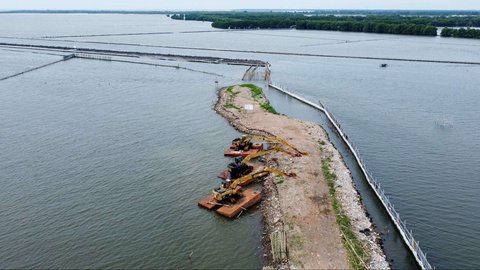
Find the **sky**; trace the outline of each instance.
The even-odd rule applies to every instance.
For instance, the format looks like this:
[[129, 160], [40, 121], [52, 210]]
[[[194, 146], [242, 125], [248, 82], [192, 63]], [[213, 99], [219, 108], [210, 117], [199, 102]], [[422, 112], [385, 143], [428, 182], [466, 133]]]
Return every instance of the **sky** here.
[[0, 10], [31, 9], [96, 9], [119, 10], [218, 10], [241, 9], [431, 9], [480, 10], [480, 0], [334, 0], [238, 0], [134, 0], [30, 0], [0, 0]]

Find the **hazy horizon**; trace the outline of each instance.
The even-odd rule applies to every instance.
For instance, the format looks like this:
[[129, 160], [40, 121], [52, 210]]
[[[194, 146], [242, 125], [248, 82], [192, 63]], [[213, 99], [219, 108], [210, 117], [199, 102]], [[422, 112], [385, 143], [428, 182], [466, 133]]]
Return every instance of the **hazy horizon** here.
[[413, 9], [387, 8], [380, 8], [376, 9], [370, 8], [369, 9], [365, 8], [308, 8], [260, 8], [262, 9], [246, 8], [222, 9], [181, 9], [177, 8], [161, 9], [144, 9], [126, 8], [122, 9], [96, 8], [80, 8], [64, 9], [48, 8], [42, 9], [38, 8], [34, 9], [22, 8], [16, 9], [0, 9], [0, 11], [113, 11], [142, 12], [156, 11], [160, 12], [165, 11], [198, 11], [215, 12], [244, 10], [249, 11], [302, 11], [321, 10], [344, 11], [350, 10], [357, 11], [383, 11], [381, 10], [389, 11], [480, 11], [480, 8], [476, 9]]
[[296, 10], [309, 9], [341, 9], [360, 10], [364, 9], [375, 10], [480, 10], [480, 1], [466, 0], [460, 0], [456, 1], [448, 0], [393, 0], [389, 1], [379, 0], [366, 0], [360, 2], [356, 0], [341, 0], [333, 2], [324, 0], [315, 1], [311, 0], [299, 0], [295, 1], [277, 0], [265, 0], [261, 2], [250, 0], [241, 1], [237, 0], [228, 1], [222, 0], [206, 0], [202, 1], [194, 0], [187, 0], [171, 1], [161, 0], [157, 1], [145, 0], [126, 0], [122, 1], [110, 0], [91, 0], [75, 1], [49, 0], [45, 1], [31, 0], [5, 0], [0, 7], [0, 10], [6, 11], [7, 10], [136, 10], [141, 11], [160, 10], [220, 10], [247, 9], [273, 9], [277, 10], [284, 9]]

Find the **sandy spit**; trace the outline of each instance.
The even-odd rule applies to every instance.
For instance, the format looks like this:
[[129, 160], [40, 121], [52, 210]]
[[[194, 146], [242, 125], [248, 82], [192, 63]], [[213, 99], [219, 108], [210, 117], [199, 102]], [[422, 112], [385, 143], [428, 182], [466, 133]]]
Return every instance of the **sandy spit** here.
[[[236, 86], [231, 90], [237, 93], [233, 100], [225, 88], [219, 90], [217, 102], [214, 107], [215, 111], [225, 118], [236, 130], [248, 134], [283, 137], [300, 150], [309, 154], [301, 157], [291, 157], [279, 152], [268, 156], [267, 165], [279, 169], [296, 173], [295, 177], [268, 176], [262, 183], [262, 191], [264, 195], [261, 205], [264, 221], [263, 245], [267, 265], [277, 269], [302, 268], [317, 269], [346, 269], [351, 268], [332, 206], [327, 184], [324, 178], [321, 166], [323, 159], [331, 158], [330, 166], [337, 176], [335, 186], [338, 200], [341, 202], [343, 209], [352, 222], [353, 229], [365, 245], [371, 259], [367, 264], [370, 269], [389, 269], [383, 250], [378, 243], [380, 238], [368, 216], [353, 182], [351, 175], [339, 153], [330, 142], [324, 129], [318, 125], [267, 112], [261, 108], [260, 104], [267, 102], [266, 98], [261, 96], [253, 98], [249, 88]], [[269, 234], [273, 232], [286, 230], [287, 240], [288, 259], [282, 262], [273, 262], [271, 253]], [[246, 104], [253, 104], [253, 110], [248, 111], [244, 109]], [[223, 106], [228, 103], [235, 106]], [[360, 233], [366, 229], [369, 233]]]

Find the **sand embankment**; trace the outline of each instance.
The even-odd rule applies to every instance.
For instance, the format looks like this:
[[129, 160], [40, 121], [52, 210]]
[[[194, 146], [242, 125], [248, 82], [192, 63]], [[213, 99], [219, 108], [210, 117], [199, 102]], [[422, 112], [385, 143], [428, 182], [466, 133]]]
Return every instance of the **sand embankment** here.
[[[363, 243], [369, 259], [365, 264], [366, 268], [374, 269], [389, 268], [382, 250], [377, 243], [379, 238], [366, 214], [350, 174], [339, 153], [329, 141], [326, 133], [319, 125], [294, 119], [265, 111], [260, 105], [268, 102], [263, 95], [252, 97], [251, 88], [237, 86], [219, 91], [219, 98], [214, 109], [226, 119], [237, 130], [249, 134], [276, 136], [284, 138], [300, 150], [309, 154], [301, 157], [290, 157], [282, 153], [276, 153], [269, 156], [268, 165], [282, 170], [296, 173], [296, 177], [268, 176], [263, 183], [264, 198], [262, 202], [265, 228], [264, 236], [265, 254], [269, 263], [276, 268], [344, 269], [351, 268], [347, 243], [342, 242], [342, 233], [337, 222], [328, 186], [322, 170], [322, 160], [330, 159], [330, 170], [337, 175], [335, 182], [336, 199], [342, 204], [342, 210], [351, 220], [351, 229]], [[269, 233], [283, 230], [287, 233], [288, 261], [280, 262], [273, 262], [269, 248]], [[253, 104], [253, 110], [244, 110], [246, 104]], [[360, 233], [366, 229], [368, 233]]]

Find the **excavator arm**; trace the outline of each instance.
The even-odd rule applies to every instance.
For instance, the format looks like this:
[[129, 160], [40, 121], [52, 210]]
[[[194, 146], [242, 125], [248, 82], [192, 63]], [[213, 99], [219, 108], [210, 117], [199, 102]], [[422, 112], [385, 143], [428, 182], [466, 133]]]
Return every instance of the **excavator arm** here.
[[270, 173], [274, 173], [273, 174], [285, 176], [292, 177], [296, 176], [296, 174], [292, 172], [290, 172], [290, 173], [278, 170], [273, 169], [268, 167], [264, 167], [264, 171], [266, 171]]
[[[291, 156], [299, 156], [306, 155], [308, 153], [302, 152], [282, 138], [278, 137], [270, 137], [254, 135], [246, 135], [232, 141], [232, 145], [236, 145], [238, 149], [251, 144], [251, 140], [256, 140], [284, 145], [293, 150], [293, 152], [285, 149], [278, 145], [273, 146], [271, 149], [248, 155], [241, 162], [245, 164], [254, 158], [276, 151], [283, 152]], [[240, 192], [242, 186], [246, 185], [256, 179], [262, 178], [270, 174], [274, 174], [286, 176], [295, 176], [295, 174], [282, 171], [267, 167], [263, 167], [260, 171], [237, 178], [226, 188], [213, 189], [213, 196], [218, 202], [237, 194]]]
[[279, 175], [287, 176], [292, 177], [297, 175], [295, 173], [291, 173], [285, 172], [268, 167], [263, 167], [261, 170], [253, 174], [247, 175], [236, 179], [230, 186], [230, 188], [234, 188], [239, 185], [241, 186], [245, 184], [250, 182], [252, 180], [264, 177], [270, 174], [271, 173]]
[[242, 163], [247, 163], [252, 159], [268, 154], [274, 151], [277, 151], [285, 153], [291, 156], [295, 156], [296, 154], [289, 151], [279, 146], [274, 146], [268, 150], [262, 151], [252, 154], [249, 155], [242, 160]]
[[295, 151], [297, 156], [307, 155], [307, 153], [306, 152], [302, 152], [292, 145], [289, 142], [282, 138], [278, 137], [270, 137], [255, 135], [246, 135], [241, 138], [241, 140], [245, 140], [249, 141], [254, 140], [258, 140], [273, 143], [277, 143], [285, 145]]
[[262, 178], [272, 173], [279, 175], [287, 176], [291, 177], [296, 175], [293, 173], [289, 173], [267, 167], [263, 167], [261, 171], [248, 175], [241, 177], [232, 182], [228, 188], [222, 191], [215, 190], [214, 188], [213, 193], [214, 198], [218, 201], [222, 201], [222, 200], [238, 193], [241, 188], [240, 187], [256, 179]]
[[241, 186], [253, 180], [264, 177], [270, 174], [271, 173], [267, 170], [263, 169], [263, 170], [253, 174], [248, 175], [238, 178], [234, 181], [232, 183], [229, 188], [233, 188], [233, 189], [240, 185]]

